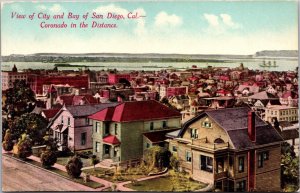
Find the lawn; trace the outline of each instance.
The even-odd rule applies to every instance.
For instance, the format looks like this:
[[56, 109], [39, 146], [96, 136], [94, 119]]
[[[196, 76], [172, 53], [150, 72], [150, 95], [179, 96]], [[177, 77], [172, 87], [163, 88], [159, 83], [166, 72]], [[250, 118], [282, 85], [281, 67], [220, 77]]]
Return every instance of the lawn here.
[[[57, 161], [56, 163], [64, 166], [66, 165], [70, 157], [59, 157], [58, 156]], [[90, 162], [91, 162], [90, 159], [81, 158], [81, 160], [83, 163], [83, 167], [85, 167], [92, 166]]]
[[98, 167], [94, 169], [89, 169], [83, 170], [83, 172], [89, 174], [106, 180], [112, 182], [122, 182], [131, 180], [135, 180], [141, 178], [146, 177], [146, 175], [134, 173], [134, 169], [132, 173], [128, 173], [122, 172], [121, 175], [116, 176], [114, 175], [115, 171], [115, 169], [111, 169], [101, 168]]
[[[79, 183], [81, 184], [95, 189], [98, 188], [103, 187], [104, 185], [97, 182], [91, 181], [90, 181], [86, 183], [84, 182], [82, 177], [78, 178], [72, 178], [67, 174], [68, 173], [61, 170], [60, 170], [52, 167], [48, 169], [46, 170], [48, 170], [65, 177], [72, 181], [77, 182], [75, 183]], [[39, 166], [37, 167], [42, 167], [42, 164], [39, 162], [33, 161], [35, 160], [25, 159], [27, 160], [23, 160], [34, 165]]]
[[124, 186], [134, 190], [141, 191], [190, 191], [194, 191], [205, 187], [208, 185], [203, 183], [189, 179], [183, 180], [179, 180], [176, 184], [174, 181], [172, 177], [170, 176], [163, 176], [161, 177], [147, 180], [138, 182], [135, 183], [137, 184], [129, 184]]

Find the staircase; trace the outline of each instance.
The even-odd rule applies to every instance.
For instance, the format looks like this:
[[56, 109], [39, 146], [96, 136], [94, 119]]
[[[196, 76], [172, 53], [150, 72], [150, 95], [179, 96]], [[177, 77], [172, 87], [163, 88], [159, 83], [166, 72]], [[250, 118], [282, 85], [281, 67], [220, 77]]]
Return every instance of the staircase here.
[[106, 168], [110, 168], [113, 167], [114, 163], [112, 159], [105, 159], [103, 160], [99, 163], [100, 167]]

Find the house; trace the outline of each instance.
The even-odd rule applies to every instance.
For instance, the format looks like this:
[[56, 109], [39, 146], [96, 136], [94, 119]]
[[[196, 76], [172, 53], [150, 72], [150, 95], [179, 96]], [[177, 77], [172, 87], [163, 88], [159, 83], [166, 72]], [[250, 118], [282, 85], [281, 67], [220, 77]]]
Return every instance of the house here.
[[93, 123], [93, 133], [92, 137], [93, 143], [93, 154], [97, 155], [101, 160], [110, 159], [115, 162], [122, 161], [126, 161], [132, 159], [141, 158], [144, 150], [155, 144], [161, 143], [165, 134], [161, 132], [165, 130], [168, 131], [180, 128], [180, 120], [181, 116], [180, 113], [154, 100], [150, 100], [148, 101], [132, 101], [124, 102], [118, 105], [109, 107], [101, 110], [89, 116]]
[[215, 188], [224, 191], [250, 191], [254, 190], [259, 191], [280, 191], [281, 153], [281, 145], [282, 139], [280, 135], [273, 127], [262, 120], [248, 107], [241, 107], [237, 108], [233, 108], [213, 110], [208, 110], [201, 113], [184, 124], [178, 135], [169, 140], [169, 148], [171, 152], [177, 155], [181, 163], [181, 169], [190, 173], [194, 179], [207, 183], [214, 184]]
[[104, 103], [102, 104], [86, 105], [68, 106], [64, 106], [58, 111], [54, 117], [52, 117], [48, 127], [53, 138], [56, 138], [58, 141], [59, 150], [62, 151], [67, 148], [74, 152], [79, 150], [92, 149], [92, 125], [87, 117], [92, 114], [100, 110], [113, 106], [117, 105], [119, 103]]
[[278, 121], [282, 121], [297, 122], [298, 120], [298, 107], [292, 107], [284, 105], [267, 105], [267, 107], [265, 109], [265, 121], [272, 123], [274, 122], [274, 118], [277, 118]]

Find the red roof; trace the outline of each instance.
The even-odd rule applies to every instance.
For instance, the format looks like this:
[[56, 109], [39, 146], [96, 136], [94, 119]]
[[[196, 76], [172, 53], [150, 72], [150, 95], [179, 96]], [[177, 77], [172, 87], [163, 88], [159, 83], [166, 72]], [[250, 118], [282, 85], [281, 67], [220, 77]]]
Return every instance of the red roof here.
[[109, 107], [107, 108], [102, 110], [88, 117], [91, 119], [103, 121], [110, 121], [112, 118], [114, 111], [114, 107]]
[[60, 109], [49, 109], [41, 111], [43, 112], [47, 119], [53, 118], [58, 112]]
[[166, 119], [175, 117], [179, 117], [181, 116], [180, 112], [179, 112], [168, 107], [154, 100], [151, 100], [147, 101], [139, 101], [125, 102], [118, 105], [114, 107], [114, 111], [112, 110], [107, 110], [105, 109], [94, 114], [89, 117], [90, 119], [99, 120], [109, 120], [117, 122], [125, 122], [145, 120], [149, 120]]
[[116, 136], [112, 135], [109, 135], [103, 138], [103, 142], [115, 145], [116, 144], [120, 144], [120, 142]]

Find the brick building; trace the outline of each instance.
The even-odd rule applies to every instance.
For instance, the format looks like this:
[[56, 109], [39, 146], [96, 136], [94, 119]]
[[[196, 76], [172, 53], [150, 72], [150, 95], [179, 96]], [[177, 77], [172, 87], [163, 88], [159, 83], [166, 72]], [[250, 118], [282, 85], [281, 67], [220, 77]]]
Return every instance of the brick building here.
[[55, 84], [53, 85], [65, 84], [67, 83], [71, 86], [77, 88], [83, 88], [88, 89], [89, 85], [89, 79], [88, 75], [74, 75], [70, 74], [66, 75], [45, 75], [32, 74], [28, 75], [28, 83], [33, 91], [37, 94], [42, 95], [43, 93], [43, 85], [48, 85]]

